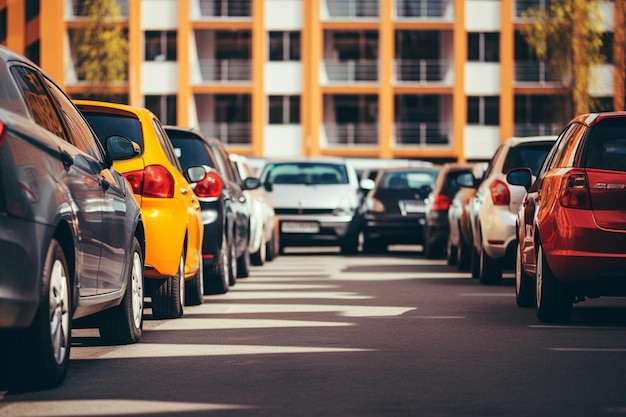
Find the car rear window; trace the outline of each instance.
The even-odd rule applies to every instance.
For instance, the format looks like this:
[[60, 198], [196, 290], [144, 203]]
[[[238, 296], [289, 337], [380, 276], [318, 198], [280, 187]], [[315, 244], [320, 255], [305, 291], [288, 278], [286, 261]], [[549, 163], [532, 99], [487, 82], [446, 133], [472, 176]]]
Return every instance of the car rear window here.
[[172, 131], [168, 131], [168, 135], [172, 143], [175, 152], [184, 170], [191, 166], [204, 165], [216, 169], [215, 161], [210, 157], [208, 149], [201, 139], [188, 135], [173, 133]]
[[268, 164], [265, 169], [262, 180], [269, 183], [278, 184], [348, 184], [349, 183], [347, 170], [345, 166], [340, 164], [321, 163], [313, 162], [298, 162], [290, 163]]
[[555, 142], [538, 142], [540, 143], [524, 144], [510, 148], [503, 166], [503, 174], [514, 168], [526, 167], [531, 169], [533, 175], [536, 175], [540, 168], [544, 160]]
[[383, 174], [379, 180], [378, 187], [380, 189], [419, 189], [425, 186], [432, 188], [437, 178], [437, 171], [392, 171], [383, 173]]
[[98, 137], [101, 142], [106, 138], [113, 135], [123, 136], [138, 144], [143, 153], [144, 145], [141, 125], [138, 119], [133, 117], [116, 114], [107, 114], [84, 112], [82, 113]]
[[585, 167], [619, 171], [626, 171], [626, 119], [622, 118], [611, 118], [602, 120], [592, 128], [590, 135], [586, 163]]

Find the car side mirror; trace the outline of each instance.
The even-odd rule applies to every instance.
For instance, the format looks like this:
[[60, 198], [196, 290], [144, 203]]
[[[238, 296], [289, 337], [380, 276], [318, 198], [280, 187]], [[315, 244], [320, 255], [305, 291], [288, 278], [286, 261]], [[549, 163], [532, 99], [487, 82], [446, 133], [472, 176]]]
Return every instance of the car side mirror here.
[[273, 190], [273, 184], [270, 182], [264, 182], [263, 185], [264, 189], [268, 192], [272, 192]]
[[242, 188], [245, 190], [253, 190], [259, 188], [261, 184], [259, 179], [254, 177], [248, 177], [243, 181]]
[[130, 159], [139, 155], [141, 150], [138, 144], [123, 136], [113, 135], [106, 138], [104, 142], [106, 151], [112, 161], [125, 160]]
[[533, 182], [533, 178], [532, 171], [528, 168], [523, 167], [519, 168], [514, 168], [507, 172], [506, 177], [507, 182], [512, 185], [522, 186], [528, 191]]
[[204, 179], [207, 173], [207, 171], [205, 167], [201, 166], [189, 166], [185, 171], [186, 176], [188, 181], [191, 183], [195, 183], [200, 181]]
[[365, 191], [369, 191], [373, 189], [375, 185], [375, 182], [372, 180], [368, 178], [366, 178], [361, 180], [359, 185], [360, 185], [361, 190]]

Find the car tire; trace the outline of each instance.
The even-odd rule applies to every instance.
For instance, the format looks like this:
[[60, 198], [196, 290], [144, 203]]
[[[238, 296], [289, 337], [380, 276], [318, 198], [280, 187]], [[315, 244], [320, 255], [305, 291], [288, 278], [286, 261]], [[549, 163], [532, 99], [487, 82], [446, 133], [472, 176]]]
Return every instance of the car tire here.
[[358, 253], [359, 241], [359, 233], [353, 232], [347, 235], [344, 240], [340, 247], [341, 254], [346, 255], [353, 255]]
[[276, 241], [275, 234], [273, 233], [269, 241], [266, 242], [266, 261], [273, 261], [276, 257], [277, 252], [276, 247]]
[[208, 268], [208, 274], [205, 272], [205, 283], [204, 287], [205, 291], [205, 295], [218, 294], [222, 294], [227, 293], [229, 289], [230, 265], [229, 245], [225, 235], [223, 233], [221, 247], [215, 257], [215, 262]]
[[379, 254], [387, 252], [387, 244], [377, 239], [365, 236], [364, 235], [363, 246], [363, 252], [367, 254]]
[[238, 264], [236, 254], [235, 242], [230, 241], [228, 244], [229, 251], [228, 262], [229, 266], [228, 271], [229, 286], [233, 286], [236, 285], [238, 276]]
[[249, 251], [247, 245], [243, 252], [237, 259], [237, 278], [245, 278], [249, 277], [250, 271], [250, 256]]
[[480, 284], [485, 285], [497, 285], [501, 283], [502, 279], [502, 265], [500, 260], [490, 257], [483, 248], [481, 248], [479, 260], [479, 276], [478, 276]]
[[99, 314], [98, 323], [101, 339], [108, 344], [129, 344], [137, 342], [142, 337], [143, 321], [144, 299], [144, 285], [143, 276], [144, 266], [143, 253], [138, 240], [134, 237], [131, 252], [133, 254], [131, 260], [127, 274], [126, 290], [122, 301], [118, 306], [110, 308]]
[[565, 323], [570, 320], [573, 309], [573, 299], [565, 287], [557, 281], [548, 264], [541, 244], [539, 244], [537, 255], [536, 294], [536, 315], [539, 321], [545, 323]]
[[458, 254], [457, 246], [453, 244], [449, 236], [447, 240], [446, 251], [446, 262], [448, 266], [456, 266], [457, 264], [457, 252]]
[[480, 264], [480, 257], [478, 251], [474, 248], [472, 246], [471, 251], [470, 267], [471, 277], [476, 280], [479, 276]]
[[0, 343], [0, 385], [5, 389], [25, 390], [38, 389], [50, 389], [60, 386], [66, 378], [70, 361], [72, 311], [69, 270], [64, 252], [58, 241], [53, 238], [48, 249], [42, 274], [42, 282], [39, 307], [30, 327], [3, 335], [2, 343]]
[[250, 255], [250, 261], [252, 265], [256, 266], [260, 266], [264, 265], [267, 259], [267, 243], [264, 236], [262, 236], [260, 245], [258, 250]]
[[153, 292], [152, 297], [152, 311], [154, 319], [170, 319], [182, 317], [184, 312], [185, 294], [185, 284], [184, 273], [185, 257], [183, 252], [180, 257], [178, 270], [175, 276], [160, 280]]
[[437, 243], [433, 241], [430, 235], [428, 228], [426, 228], [424, 235], [424, 246], [423, 250], [425, 258], [430, 259], [437, 259], [441, 257], [443, 248]]
[[523, 270], [521, 258], [521, 246], [518, 242], [515, 260], [515, 278], [516, 302], [519, 307], [529, 308], [530, 307], [535, 307], [535, 295], [536, 285], [533, 278], [526, 274]]
[[457, 270], [462, 271], [471, 271], [471, 248], [463, 242], [462, 238], [457, 246]]
[[203, 297], [204, 293], [204, 268], [203, 261], [201, 260], [197, 271], [193, 278], [190, 280], [185, 281], [185, 305], [190, 306], [201, 305], [204, 301]]

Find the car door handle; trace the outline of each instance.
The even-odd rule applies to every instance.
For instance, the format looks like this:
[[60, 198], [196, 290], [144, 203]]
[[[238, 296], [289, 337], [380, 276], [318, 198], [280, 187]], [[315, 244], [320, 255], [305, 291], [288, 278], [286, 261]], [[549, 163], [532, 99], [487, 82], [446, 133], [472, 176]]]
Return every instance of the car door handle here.
[[189, 190], [186, 188], [180, 188], [180, 192], [184, 195], [186, 195], [187, 194]]
[[245, 203], [246, 202], [246, 198], [244, 196], [240, 196], [242, 197], [239, 197], [239, 201], [242, 203]]

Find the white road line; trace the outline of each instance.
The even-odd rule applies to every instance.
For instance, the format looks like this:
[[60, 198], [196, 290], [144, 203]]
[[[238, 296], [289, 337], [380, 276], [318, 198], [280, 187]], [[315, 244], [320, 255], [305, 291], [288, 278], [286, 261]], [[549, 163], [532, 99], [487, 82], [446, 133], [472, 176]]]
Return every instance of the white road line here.
[[512, 297], [516, 295], [512, 293], [460, 293], [457, 295], [461, 296], [465, 296], [474, 297], [472, 296], [481, 297]]
[[239, 300], [262, 299], [266, 300], [279, 299], [348, 299], [352, 300], [369, 299], [374, 298], [370, 296], [360, 295], [355, 293], [335, 292], [298, 292], [292, 291], [280, 293], [281, 292], [261, 291], [248, 292], [238, 291], [230, 291], [223, 295], [223, 299], [234, 300]]
[[564, 348], [555, 347], [551, 348], [547, 349], [553, 351], [578, 352], [626, 352], [626, 348]]
[[204, 316], [208, 314], [222, 315], [258, 313], [297, 313], [328, 312], [337, 313], [341, 316], [348, 317], [388, 317], [399, 316], [417, 308], [413, 307], [368, 306], [350, 305], [284, 304], [238, 304], [216, 303], [206, 303], [199, 306], [189, 307], [185, 307], [185, 318], [192, 317], [196, 315]]
[[351, 326], [355, 323], [337, 322], [309, 321], [289, 320], [270, 320], [248, 319], [216, 318], [211, 319], [203, 318], [179, 318], [179, 319], [165, 322], [155, 327], [150, 331], [173, 330], [200, 330], [205, 329], [209, 330], [224, 329], [250, 329], [273, 328], [317, 327], [330, 327]]
[[610, 330], [622, 332], [624, 331], [624, 327], [597, 326], [588, 326], [572, 324], [570, 325], [561, 325], [539, 324], [533, 325], [528, 325], [529, 328], [537, 328], [544, 329], [542, 328], [553, 329], [567, 329], [578, 330], [582, 329], [597, 330]]

